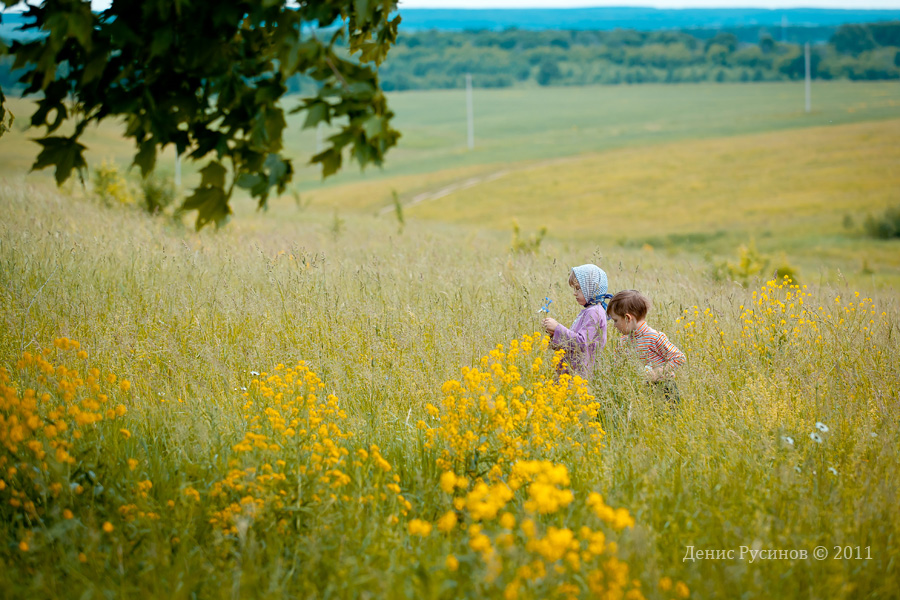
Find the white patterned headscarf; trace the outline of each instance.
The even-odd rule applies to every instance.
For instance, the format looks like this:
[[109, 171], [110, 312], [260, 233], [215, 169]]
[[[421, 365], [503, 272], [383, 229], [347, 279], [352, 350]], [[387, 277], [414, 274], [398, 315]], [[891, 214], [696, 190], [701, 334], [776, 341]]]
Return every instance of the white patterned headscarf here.
[[605, 310], [607, 305], [605, 300], [612, 297], [607, 293], [608, 287], [608, 281], [606, 273], [594, 264], [586, 264], [572, 268], [572, 270], [584, 296], [587, 301], [587, 306], [594, 305], [600, 303]]

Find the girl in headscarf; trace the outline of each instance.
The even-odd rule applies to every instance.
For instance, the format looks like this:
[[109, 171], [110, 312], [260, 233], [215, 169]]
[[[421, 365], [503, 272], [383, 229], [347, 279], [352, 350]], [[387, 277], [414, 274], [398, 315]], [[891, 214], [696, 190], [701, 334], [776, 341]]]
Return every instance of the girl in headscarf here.
[[551, 348], [556, 349], [565, 349], [565, 355], [558, 368], [560, 373], [577, 374], [588, 379], [594, 369], [595, 357], [605, 346], [607, 325], [606, 302], [612, 296], [607, 293], [608, 282], [606, 273], [596, 265], [588, 264], [572, 268], [568, 282], [572, 288], [575, 299], [583, 308], [576, 318], [571, 328], [566, 328], [552, 318], [543, 318], [542, 325], [551, 336]]

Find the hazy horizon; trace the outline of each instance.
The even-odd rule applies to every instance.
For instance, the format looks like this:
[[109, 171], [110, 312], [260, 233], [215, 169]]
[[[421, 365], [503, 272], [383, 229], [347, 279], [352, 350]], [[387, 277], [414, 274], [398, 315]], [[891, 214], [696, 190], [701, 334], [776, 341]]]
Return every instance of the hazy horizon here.
[[[835, 9], [858, 10], [900, 9], [900, 0], [401, 0], [399, 8], [473, 9], [576, 8], [623, 7], [643, 7], [663, 9], [716, 8], [789, 10], [790, 9]], [[92, 0], [92, 9], [103, 10], [110, 6], [110, 0]], [[24, 3], [20, 4], [4, 10], [24, 10]]]
[[788, 9], [812, 8], [857, 10], [874, 9], [900, 9], [900, 0], [402, 0], [399, 8], [452, 8], [467, 9], [526, 8], [587, 8], [610, 7], [644, 7], [664, 9], [699, 8], [739, 8]]

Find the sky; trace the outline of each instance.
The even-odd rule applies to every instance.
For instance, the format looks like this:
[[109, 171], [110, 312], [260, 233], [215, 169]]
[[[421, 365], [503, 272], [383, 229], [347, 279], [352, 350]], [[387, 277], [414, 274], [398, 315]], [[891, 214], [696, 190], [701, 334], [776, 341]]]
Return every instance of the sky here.
[[[900, 9], [900, 0], [400, 0], [402, 8], [564, 8], [610, 6], [645, 6], [668, 9], [679, 8], [759, 8], [778, 9], [801, 8], [887, 9]], [[92, 0], [93, 10], [102, 10], [109, 7], [111, 0]]]
[[401, 0], [401, 7], [414, 8], [524, 8], [539, 7], [554, 8], [577, 7], [618, 6], [646, 6], [658, 8], [765, 8], [773, 9], [806, 8], [883, 9], [900, 9], [900, 0]]

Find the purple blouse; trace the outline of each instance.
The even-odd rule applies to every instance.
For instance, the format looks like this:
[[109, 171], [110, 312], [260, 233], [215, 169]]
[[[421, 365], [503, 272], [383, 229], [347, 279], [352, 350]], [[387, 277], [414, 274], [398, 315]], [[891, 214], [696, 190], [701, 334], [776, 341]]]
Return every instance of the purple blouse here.
[[565, 355], [562, 361], [569, 365], [568, 372], [587, 378], [591, 375], [595, 364], [595, 357], [606, 345], [607, 315], [602, 305], [596, 304], [581, 311], [570, 329], [560, 325], [556, 329], [551, 339], [551, 348], [556, 349], [565, 349]]

